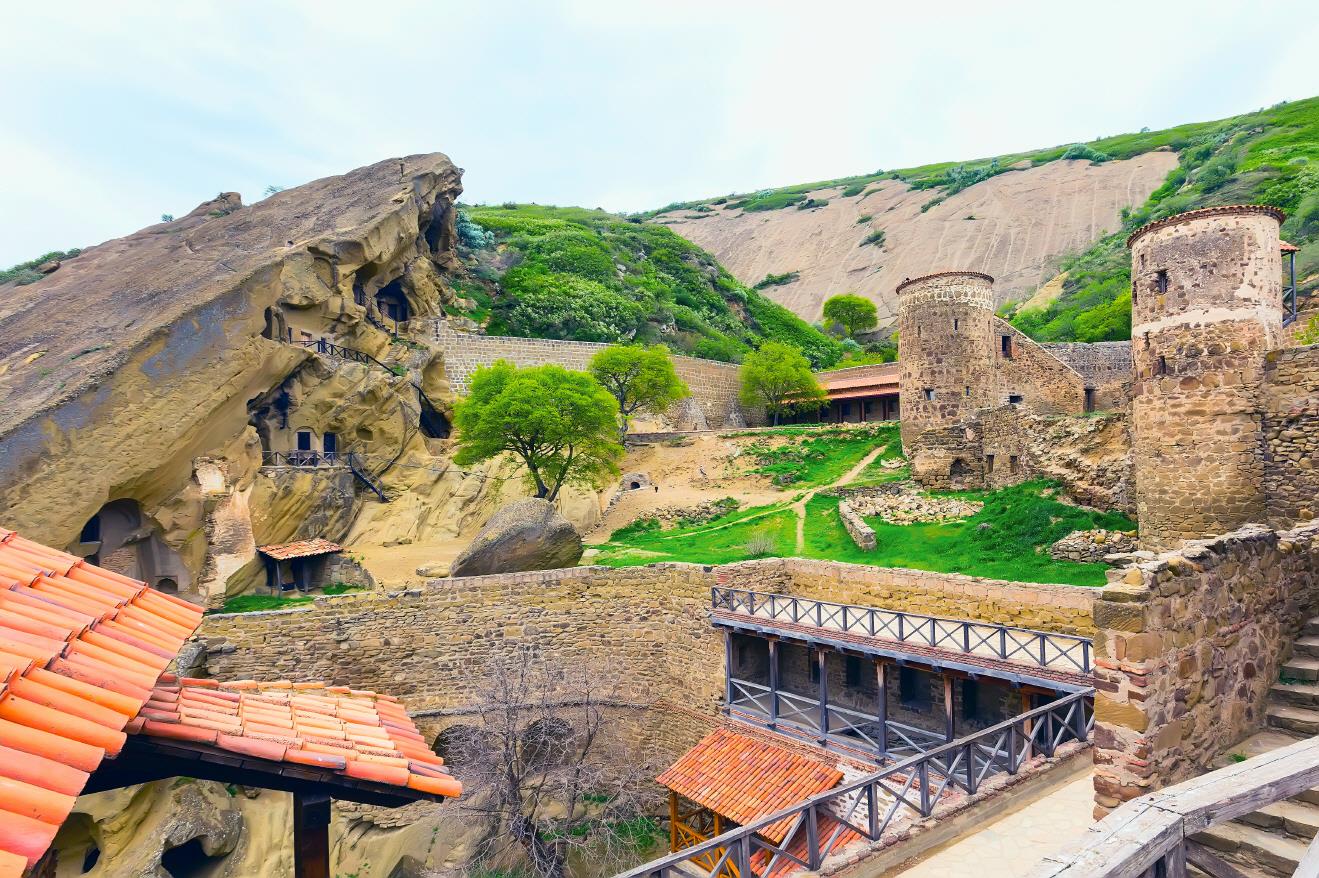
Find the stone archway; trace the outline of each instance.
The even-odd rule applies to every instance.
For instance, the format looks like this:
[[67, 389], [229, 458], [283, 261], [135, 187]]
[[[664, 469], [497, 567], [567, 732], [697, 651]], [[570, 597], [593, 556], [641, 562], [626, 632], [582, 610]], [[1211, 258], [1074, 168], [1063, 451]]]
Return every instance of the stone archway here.
[[105, 504], [83, 526], [79, 543], [73, 547], [73, 552], [102, 567], [132, 578], [144, 580], [152, 587], [168, 593], [177, 594], [188, 589], [192, 581], [191, 575], [179, 554], [164, 541], [156, 524], [144, 513], [140, 503], [132, 498], [121, 498]]

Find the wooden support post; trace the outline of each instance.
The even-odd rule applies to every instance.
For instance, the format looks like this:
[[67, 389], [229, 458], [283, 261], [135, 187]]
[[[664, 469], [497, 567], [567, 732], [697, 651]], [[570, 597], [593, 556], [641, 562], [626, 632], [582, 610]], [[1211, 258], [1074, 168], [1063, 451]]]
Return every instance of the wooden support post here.
[[[1022, 708], [1021, 713], [1025, 713], [1031, 710], [1031, 697], [1029, 692], [1023, 690], [1021, 693], [1021, 704]], [[1033, 719], [1027, 719], [1023, 721], [1023, 731], [1026, 738], [1027, 742], [1031, 741], [1034, 723]], [[1023, 760], [1031, 758], [1035, 752], [1033, 743], [1026, 743], [1024, 750]]]
[[678, 804], [678, 794], [670, 789], [669, 798], [670, 830], [670, 850], [674, 852], [679, 851], [678, 834], [679, 813]]
[[780, 681], [779, 657], [778, 642], [777, 638], [769, 638], [768, 643], [769, 665], [769, 705], [770, 709], [769, 718], [769, 726], [774, 729], [777, 723], [779, 706], [779, 697], [778, 693]]
[[887, 703], [888, 699], [887, 684], [887, 663], [880, 659], [875, 659], [878, 691], [877, 702], [877, 719], [879, 724], [878, 743], [879, 755], [882, 759], [887, 756], [888, 737], [887, 722]]
[[825, 650], [817, 647], [816, 655], [817, 659], [819, 684], [818, 688], [819, 708], [819, 743], [824, 744], [829, 731], [828, 698], [827, 654]]
[[950, 742], [955, 739], [955, 720], [953, 690], [953, 678], [945, 672], [942, 676], [944, 694], [945, 728], [945, 741]]
[[725, 694], [725, 708], [731, 707], [733, 700], [733, 654], [732, 635], [730, 630], [725, 627], [724, 632], [726, 681]]
[[331, 818], [331, 800], [328, 795], [316, 793], [294, 793], [293, 809], [294, 878], [330, 878], [329, 829]]

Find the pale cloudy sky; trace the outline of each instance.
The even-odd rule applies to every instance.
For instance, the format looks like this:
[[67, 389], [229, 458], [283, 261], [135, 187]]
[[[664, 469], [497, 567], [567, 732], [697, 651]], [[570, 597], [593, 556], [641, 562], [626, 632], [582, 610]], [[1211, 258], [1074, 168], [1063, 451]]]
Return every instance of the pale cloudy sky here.
[[1224, 116], [1319, 93], [1319, 20], [1307, 2], [1125, 2], [910, 3], [753, 0], [500, 0], [335, 2], [37, 0], [9, 3], [0, 18], [4, 47], [0, 52], [0, 267], [55, 249], [95, 243], [157, 221], [161, 213], [182, 214], [220, 190], [238, 190], [249, 203], [269, 184], [289, 186], [392, 156], [442, 150], [464, 169], [467, 202], [518, 200], [636, 210], [684, 199], [938, 161], [964, 159]]

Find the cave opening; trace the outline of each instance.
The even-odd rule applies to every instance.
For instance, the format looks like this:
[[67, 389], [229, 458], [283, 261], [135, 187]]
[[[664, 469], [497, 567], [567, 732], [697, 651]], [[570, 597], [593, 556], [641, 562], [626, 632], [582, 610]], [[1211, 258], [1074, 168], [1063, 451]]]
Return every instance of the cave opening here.
[[451, 425], [447, 417], [432, 405], [424, 393], [419, 389], [417, 390], [420, 415], [420, 429], [425, 437], [439, 439], [447, 439], [451, 433]]
[[195, 837], [184, 844], [171, 848], [163, 853], [161, 860], [161, 868], [172, 878], [213, 878], [221, 873], [225, 864], [224, 856], [210, 856], [205, 852], [200, 837]]
[[406, 296], [402, 287], [401, 278], [396, 278], [384, 286], [377, 292], [375, 297], [378, 309], [382, 318], [393, 323], [396, 329], [400, 323], [406, 322], [410, 316], [410, 312]]

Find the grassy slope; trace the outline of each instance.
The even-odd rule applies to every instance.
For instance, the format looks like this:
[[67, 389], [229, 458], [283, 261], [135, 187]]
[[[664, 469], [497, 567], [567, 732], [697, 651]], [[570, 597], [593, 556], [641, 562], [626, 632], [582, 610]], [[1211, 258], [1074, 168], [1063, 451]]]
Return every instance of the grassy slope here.
[[679, 353], [732, 362], [770, 338], [798, 345], [817, 367], [831, 365], [841, 357], [841, 345], [759, 293], [739, 283], [705, 251], [662, 226], [626, 220], [604, 211], [531, 205], [468, 208], [467, 216], [493, 237], [483, 246], [464, 248], [473, 278], [456, 283], [458, 290], [471, 304], [467, 315], [486, 323], [491, 334], [613, 342], [634, 338], [647, 343], [663, 342]]
[[802, 428], [786, 427], [771, 432], [761, 431], [756, 435], [764, 437], [769, 435], [789, 437], [787, 441], [776, 444], [766, 441], [756, 441], [744, 450], [756, 462], [749, 472], [768, 476], [779, 487], [810, 488], [834, 483], [876, 446], [885, 445], [883, 457], [902, 456], [897, 422], [859, 427], [819, 428]]
[[965, 162], [944, 162], [893, 171], [839, 178], [720, 198], [674, 203], [642, 216], [683, 208], [701, 216], [713, 204], [730, 204], [748, 211], [780, 209], [803, 205], [809, 191], [836, 186], [846, 187], [845, 194], [858, 194], [882, 179], [901, 179], [917, 189], [932, 189], [931, 203], [996, 174], [1010, 172], [1013, 165], [1024, 161], [1036, 166], [1066, 157], [1096, 160], [1123, 159], [1161, 148], [1176, 150], [1181, 164], [1143, 206], [1124, 215], [1123, 229], [1062, 261], [1061, 269], [1069, 272], [1062, 296], [1045, 309], [1006, 313], [1020, 329], [1043, 341], [1094, 341], [1127, 339], [1130, 335], [1129, 260], [1124, 242], [1127, 234], [1141, 225], [1186, 210], [1222, 204], [1263, 202], [1281, 207], [1290, 217], [1282, 230], [1285, 238], [1302, 247], [1296, 263], [1303, 293], [1319, 287], [1319, 98], [1313, 98], [1221, 120], [1101, 138], [1082, 144], [1065, 145]]

